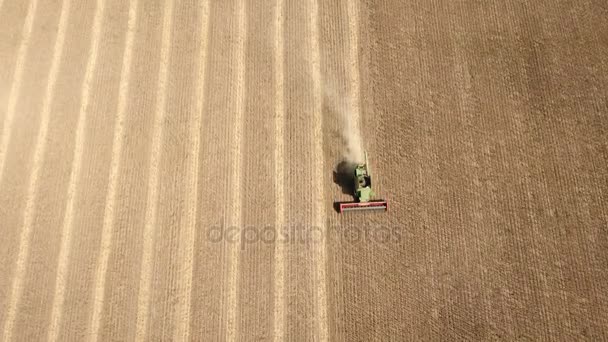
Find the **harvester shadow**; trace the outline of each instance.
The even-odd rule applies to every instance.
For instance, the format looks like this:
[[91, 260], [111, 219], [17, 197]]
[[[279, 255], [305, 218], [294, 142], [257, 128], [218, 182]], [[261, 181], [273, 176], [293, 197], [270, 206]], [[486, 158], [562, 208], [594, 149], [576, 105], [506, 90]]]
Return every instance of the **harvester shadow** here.
[[[357, 165], [344, 161], [339, 162], [333, 172], [333, 179], [334, 183], [340, 186], [342, 193], [350, 195], [354, 197], [355, 186], [354, 181], [354, 171]], [[338, 212], [340, 212], [340, 202], [334, 202], [334, 209]]]

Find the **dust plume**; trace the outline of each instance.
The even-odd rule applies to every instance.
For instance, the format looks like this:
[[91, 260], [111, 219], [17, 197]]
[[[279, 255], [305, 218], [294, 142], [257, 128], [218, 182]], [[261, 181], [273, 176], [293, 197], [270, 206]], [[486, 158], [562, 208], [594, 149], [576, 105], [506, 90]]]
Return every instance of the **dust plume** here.
[[364, 150], [359, 125], [359, 117], [355, 110], [356, 106], [354, 101], [357, 101], [352, 96], [348, 96], [346, 90], [341, 91], [336, 87], [331, 84], [325, 84], [324, 90], [325, 102], [331, 111], [337, 115], [341, 126], [341, 134], [343, 142], [343, 158], [348, 162], [354, 164], [360, 164], [364, 162]]

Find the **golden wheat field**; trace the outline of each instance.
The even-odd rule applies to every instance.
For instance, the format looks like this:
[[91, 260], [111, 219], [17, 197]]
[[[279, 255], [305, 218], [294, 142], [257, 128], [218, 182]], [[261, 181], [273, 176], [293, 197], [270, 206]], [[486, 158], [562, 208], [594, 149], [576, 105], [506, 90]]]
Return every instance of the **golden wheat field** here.
[[[309, 341], [608, 340], [608, 4], [599, 0], [548, 1], [469, 0], [0, 0], [0, 335], [3, 341]], [[336, 181], [336, 170], [347, 154], [367, 150], [377, 196], [389, 202], [388, 212], [337, 213], [333, 202], [353, 199]]]

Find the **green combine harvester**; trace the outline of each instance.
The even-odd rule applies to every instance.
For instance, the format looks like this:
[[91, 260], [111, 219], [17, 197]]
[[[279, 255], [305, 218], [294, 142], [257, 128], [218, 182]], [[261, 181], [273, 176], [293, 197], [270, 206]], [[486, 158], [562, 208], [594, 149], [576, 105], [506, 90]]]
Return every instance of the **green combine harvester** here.
[[351, 202], [339, 202], [339, 209], [340, 213], [351, 211], [376, 210], [381, 210], [385, 211], [389, 208], [386, 200], [377, 200], [373, 199], [375, 195], [372, 189], [370, 168], [368, 167], [367, 153], [365, 153], [365, 163], [356, 165], [353, 176], [354, 182], [354, 195], [357, 201]]

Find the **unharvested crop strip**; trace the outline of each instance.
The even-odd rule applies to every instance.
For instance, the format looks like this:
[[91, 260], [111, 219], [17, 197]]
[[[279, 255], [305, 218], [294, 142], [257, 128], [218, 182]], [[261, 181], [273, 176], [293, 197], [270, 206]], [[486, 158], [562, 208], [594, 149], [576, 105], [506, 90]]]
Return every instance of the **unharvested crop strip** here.
[[313, 150], [313, 165], [315, 172], [313, 179], [313, 193], [318, 194], [318, 197], [314, 203], [314, 213], [313, 221], [315, 229], [321, 229], [323, 239], [313, 245], [317, 259], [315, 263], [316, 293], [316, 301], [315, 305], [316, 309], [318, 340], [327, 342], [328, 338], [326, 279], [326, 265], [327, 261], [325, 240], [326, 236], [325, 223], [325, 201], [323, 187], [324, 164], [323, 155], [322, 99], [320, 60], [319, 28], [318, 26], [319, 8], [317, 0], [310, 0], [310, 17], [309, 19], [311, 43], [311, 73], [313, 85], [313, 99], [314, 103], [313, 114], [313, 130], [312, 134]]
[[93, 309], [89, 325], [89, 336], [91, 341], [97, 341], [101, 320], [101, 316], [105, 294], [105, 284], [113, 233], [114, 212], [121, 155], [123, 146], [125, 120], [131, 72], [135, 30], [137, 22], [137, 14], [138, 0], [131, 0], [129, 4], [128, 26], [126, 35], [120, 79], [117, 110], [115, 122], [115, 132], [113, 140], [111, 162], [108, 183], [108, 191], [105, 205], [100, 248], [100, 254], [95, 276], [95, 285], [92, 304]]
[[154, 124], [153, 131], [147, 191], [146, 212], [143, 236], [143, 247], [138, 298], [137, 320], [135, 341], [145, 341], [147, 332], [151, 292], [151, 281], [154, 258], [153, 248], [156, 234], [156, 229], [158, 202], [159, 166], [162, 153], [163, 130], [166, 113], [168, 71], [169, 65], [173, 19], [174, 1], [169, 0], [164, 3], [163, 22], [158, 81]]
[[[243, 157], [241, 152], [245, 93], [245, 50], [247, 33], [246, 28], [247, 16], [245, 0], [238, 0], [236, 51], [235, 50], [236, 80], [234, 130], [230, 148], [230, 154], [232, 157], [231, 174], [232, 184], [232, 191], [230, 208], [232, 216], [230, 220], [231, 226], [237, 227], [241, 227], [241, 160]], [[225, 323], [226, 341], [235, 341], [238, 329], [237, 322], [238, 294], [239, 247], [240, 237], [240, 231], [236, 238], [237, 243], [232, 243], [228, 245], [228, 255], [227, 276], [226, 286], [227, 290], [225, 299], [226, 307], [226, 319]]]
[[91, 93], [91, 85], [96, 70], [101, 32], [102, 21], [105, 9], [105, 0], [97, 0], [93, 23], [91, 45], [89, 51], [89, 57], [82, 86], [81, 101], [77, 124], [74, 148], [74, 153], [67, 193], [67, 201], [64, 215], [57, 271], [51, 316], [51, 324], [48, 331], [48, 341], [56, 341], [58, 337], [60, 323], [62, 318], [67, 274], [73, 229], [74, 211], [76, 199], [76, 191], [82, 168], [82, 162], [84, 150], [85, 134], [86, 122], [89, 111], [89, 105]]
[[198, 184], [199, 154], [201, 138], [202, 119], [204, 104], [206, 71], [207, 65], [209, 18], [209, 1], [200, 1], [200, 24], [199, 38], [201, 42], [198, 58], [198, 73], [196, 79], [196, 102], [193, 121], [190, 127], [189, 138], [191, 142], [190, 154], [192, 157], [189, 165], [188, 186], [188, 204], [186, 210], [186, 222], [184, 232], [181, 236], [180, 247], [182, 269], [180, 282], [179, 311], [181, 312], [174, 336], [174, 340], [190, 340], [190, 305], [192, 286], [195, 235], [196, 225], [196, 216], [198, 205]]
[[[277, 0], [275, 10], [275, 29], [274, 50], [275, 54], [274, 59], [275, 73], [275, 153], [274, 157], [275, 169], [275, 200], [276, 204], [275, 211], [276, 218], [275, 225], [275, 236], [282, 236], [278, 234], [284, 227], [285, 220], [284, 195], [284, 130], [285, 126], [284, 107], [284, 27], [284, 0]], [[285, 314], [284, 282], [285, 262], [285, 252], [283, 243], [277, 238], [275, 242], [274, 269], [274, 341], [283, 341], [285, 338], [285, 322], [284, 318]]]
[[19, 47], [11, 87], [9, 91], [8, 99], [7, 110], [0, 137], [0, 184], [2, 181], [8, 146], [11, 138], [17, 103], [20, 96], [25, 61], [28, 51], [33, 25], [38, 4], [38, 0], [31, 0], [28, 9], [25, 21], [22, 30], [22, 36]]
[[42, 104], [40, 123], [33, 157], [32, 170], [30, 175], [24, 213], [23, 224], [20, 238], [18, 256], [14, 273], [9, 306], [8, 306], [3, 336], [5, 341], [11, 341], [17, 311], [23, 290], [23, 284], [26, 272], [26, 266], [29, 255], [30, 240], [33, 226], [37, 196], [39, 176], [44, 162], [44, 157], [47, 145], [47, 137], [48, 133], [51, 109], [53, 104], [55, 87], [62, 59], [70, 8], [70, 0], [65, 0], [62, 4], [58, 30], [54, 47], [50, 69], [46, 87]]

